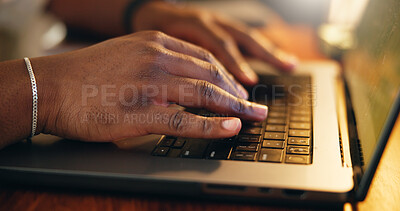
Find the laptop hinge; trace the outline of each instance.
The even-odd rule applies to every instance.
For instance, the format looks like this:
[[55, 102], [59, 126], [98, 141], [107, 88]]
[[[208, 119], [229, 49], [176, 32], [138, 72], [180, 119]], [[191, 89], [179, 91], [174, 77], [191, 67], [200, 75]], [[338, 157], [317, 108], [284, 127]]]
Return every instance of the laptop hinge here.
[[343, 78], [345, 91], [346, 105], [347, 119], [348, 133], [348, 137], [350, 149], [351, 158], [353, 170], [354, 182], [354, 189], [356, 190], [359, 182], [363, 174], [362, 166], [364, 165], [362, 149], [362, 147], [358, 138], [355, 115], [354, 112], [351, 101], [349, 90], [346, 82], [344, 76]]
[[349, 137], [348, 132], [346, 102], [345, 90], [344, 85], [344, 81], [339, 77], [336, 81], [336, 85], [337, 109], [338, 123], [339, 135], [340, 149], [342, 162], [342, 166], [348, 168], [352, 168], [352, 163], [350, 149]]

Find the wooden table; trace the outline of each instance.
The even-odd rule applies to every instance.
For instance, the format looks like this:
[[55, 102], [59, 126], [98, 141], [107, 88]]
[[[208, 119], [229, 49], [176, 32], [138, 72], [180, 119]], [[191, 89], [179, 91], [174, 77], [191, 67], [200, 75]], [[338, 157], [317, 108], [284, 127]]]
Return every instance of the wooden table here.
[[[24, 188], [0, 189], [0, 210], [169, 210], [173, 211], [186, 210], [292, 210], [294, 208], [283, 207], [254, 205], [226, 203], [222, 202], [207, 202], [194, 199], [166, 199], [162, 197], [130, 195], [124, 195], [112, 193], [85, 192], [61, 190], [28, 189]], [[343, 210], [379, 210], [400, 210], [400, 118], [399, 118], [391, 135], [387, 148], [384, 153], [368, 195], [365, 201], [354, 205], [346, 204]], [[320, 59], [326, 59], [318, 50], [315, 40], [315, 35], [312, 29], [302, 26], [289, 27], [284, 24], [279, 24], [264, 31], [267, 36], [282, 48], [299, 56], [301, 60]], [[301, 208], [297, 208], [294, 210], [306, 210]]]

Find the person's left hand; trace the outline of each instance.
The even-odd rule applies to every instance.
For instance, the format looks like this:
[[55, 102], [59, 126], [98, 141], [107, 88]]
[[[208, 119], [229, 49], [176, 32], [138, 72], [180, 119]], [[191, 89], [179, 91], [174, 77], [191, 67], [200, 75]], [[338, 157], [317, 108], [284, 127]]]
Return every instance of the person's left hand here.
[[295, 65], [296, 59], [288, 54], [277, 48], [264, 36], [258, 30], [248, 27], [241, 23], [215, 14], [210, 12], [194, 8], [184, 8], [163, 2], [150, 2], [145, 4], [139, 9], [134, 17], [133, 24], [135, 30], [159, 30], [172, 36], [192, 42], [201, 46], [212, 52], [235, 77], [242, 83], [248, 85], [255, 85], [258, 80], [257, 76], [244, 59], [238, 48], [239, 46], [250, 55], [268, 62], [283, 71], [291, 71]]

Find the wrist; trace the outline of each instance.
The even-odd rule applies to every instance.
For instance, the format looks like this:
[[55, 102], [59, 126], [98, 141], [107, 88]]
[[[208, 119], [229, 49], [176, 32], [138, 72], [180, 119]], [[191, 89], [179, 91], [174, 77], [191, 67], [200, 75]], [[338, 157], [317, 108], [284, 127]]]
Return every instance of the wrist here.
[[168, 16], [164, 15], [171, 9], [172, 4], [165, 1], [154, 0], [150, 0], [145, 3], [141, 5], [131, 17], [131, 24], [133, 31], [152, 30], [161, 30], [161, 25], [165, 22], [170, 21]]
[[154, 1], [150, 0], [130, 0], [128, 4], [126, 6], [123, 13], [123, 23], [125, 31], [127, 34], [132, 33], [135, 31], [136, 31], [134, 22], [135, 24], [136, 15], [140, 9], [144, 7], [146, 4], [150, 4]]
[[51, 131], [49, 123], [49, 119], [51, 119], [57, 109], [57, 102], [56, 98], [57, 94], [58, 86], [57, 87], [58, 81], [56, 72], [54, 69], [55, 65], [51, 63], [51, 57], [39, 57], [30, 59], [36, 79], [38, 95], [38, 104], [37, 123], [36, 134], [43, 133], [48, 133]]
[[[23, 59], [19, 59], [0, 63], [0, 90], [2, 94], [0, 101], [0, 128], [0, 132], [2, 135], [0, 138], [0, 148], [24, 139], [29, 137], [32, 132], [32, 110], [33, 101], [32, 88], [29, 75], [26, 64]], [[42, 132], [45, 127], [48, 115], [50, 110], [49, 106], [51, 101], [49, 91], [53, 93], [54, 89], [48, 83], [46, 70], [44, 69], [42, 64], [36, 59], [31, 59], [32, 68], [36, 79], [38, 92], [38, 118], [36, 134]]]

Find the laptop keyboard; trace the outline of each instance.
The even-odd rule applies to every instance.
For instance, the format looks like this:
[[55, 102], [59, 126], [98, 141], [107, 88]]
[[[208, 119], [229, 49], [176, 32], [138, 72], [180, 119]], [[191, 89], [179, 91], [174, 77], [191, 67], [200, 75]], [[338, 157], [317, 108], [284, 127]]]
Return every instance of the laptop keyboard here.
[[[208, 159], [240, 161], [266, 162], [296, 164], [312, 164], [312, 133], [312, 104], [313, 106], [311, 81], [309, 77], [303, 76], [282, 77], [272, 76], [260, 81], [264, 84], [250, 90], [250, 100], [267, 105], [269, 109], [268, 117], [263, 122], [244, 122], [241, 130], [239, 134], [233, 137], [222, 139], [197, 139], [167, 136], [163, 136], [158, 143], [152, 153], [155, 156], [160, 156], [182, 158]], [[221, 116], [203, 110], [189, 111], [204, 116]]]

